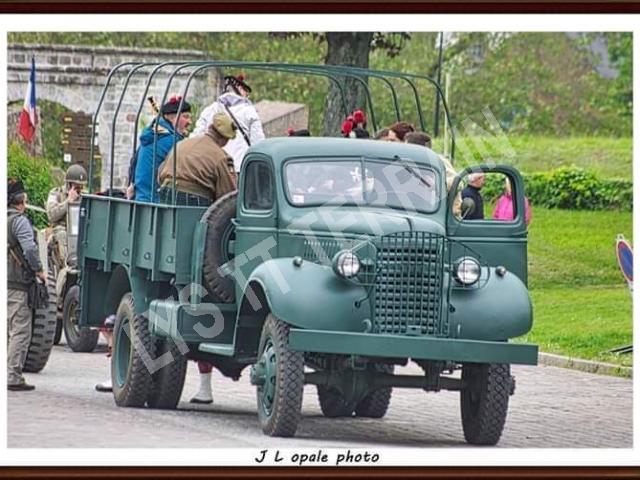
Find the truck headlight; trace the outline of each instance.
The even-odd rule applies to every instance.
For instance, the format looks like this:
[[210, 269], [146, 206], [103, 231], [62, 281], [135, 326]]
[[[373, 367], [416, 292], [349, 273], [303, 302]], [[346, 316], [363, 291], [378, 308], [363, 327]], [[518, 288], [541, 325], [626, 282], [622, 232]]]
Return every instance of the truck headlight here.
[[332, 264], [334, 272], [339, 276], [345, 278], [350, 278], [354, 277], [360, 272], [361, 264], [357, 256], [349, 250], [344, 250], [339, 252], [334, 256]]
[[475, 283], [479, 280], [481, 271], [480, 265], [474, 258], [468, 257], [464, 257], [456, 262], [455, 275], [456, 280], [457, 280], [464, 285], [471, 285]]

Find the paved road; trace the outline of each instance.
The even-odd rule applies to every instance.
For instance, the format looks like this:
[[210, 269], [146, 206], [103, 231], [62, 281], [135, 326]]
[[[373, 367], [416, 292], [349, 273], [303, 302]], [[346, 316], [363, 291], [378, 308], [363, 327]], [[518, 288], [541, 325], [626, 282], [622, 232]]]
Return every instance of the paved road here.
[[[8, 447], [283, 447], [309, 448], [318, 447], [372, 447], [395, 446], [426, 447], [465, 447], [460, 421], [458, 394], [452, 392], [426, 393], [416, 390], [395, 390], [389, 413], [383, 420], [357, 419], [327, 419], [322, 416], [316, 399], [315, 386], [306, 387], [303, 408], [303, 418], [294, 439], [270, 438], [263, 436], [257, 424], [255, 393], [246, 370], [239, 382], [234, 382], [214, 373], [214, 404], [210, 406], [192, 406], [187, 401], [197, 389], [198, 375], [194, 364], [190, 362], [184, 393], [177, 411], [117, 408], [111, 395], [94, 391], [94, 384], [106, 378], [108, 365], [104, 353], [81, 354], [70, 352], [65, 346], [56, 346], [47, 367], [38, 375], [27, 375], [28, 381], [38, 386], [34, 392], [8, 392]], [[516, 394], [511, 398], [509, 416], [499, 447], [555, 447], [632, 447], [632, 382], [628, 379], [602, 376], [552, 367], [516, 367], [512, 368], [517, 380]], [[418, 368], [408, 367], [402, 373], [419, 372]]]

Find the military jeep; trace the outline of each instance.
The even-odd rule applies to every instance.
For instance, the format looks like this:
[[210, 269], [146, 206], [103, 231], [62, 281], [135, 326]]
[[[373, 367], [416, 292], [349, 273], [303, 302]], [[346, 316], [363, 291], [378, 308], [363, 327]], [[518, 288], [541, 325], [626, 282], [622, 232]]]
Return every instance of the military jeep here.
[[[448, 192], [442, 159], [425, 146], [344, 138], [270, 138], [251, 147], [243, 160], [237, 191], [222, 197], [208, 208], [136, 202], [119, 198], [89, 194], [82, 197], [79, 250], [81, 311], [80, 326], [99, 326], [107, 315], [116, 314], [111, 368], [115, 403], [124, 407], [176, 408], [182, 393], [188, 359], [207, 360], [226, 376], [237, 380], [246, 367], [256, 391], [258, 420], [265, 435], [293, 436], [300, 420], [304, 384], [314, 384], [325, 417], [384, 417], [395, 388], [459, 391], [465, 440], [472, 444], [496, 444], [501, 436], [515, 384], [509, 364], [537, 364], [537, 346], [509, 341], [530, 331], [533, 315], [527, 288], [527, 256], [523, 182], [517, 170], [505, 165], [481, 165], [462, 171]], [[516, 216], [511, 222], [468, 221], [451, 213], [457, 186], [470, 171], [498, 172], [511, 180]], [[304, 66], [297, 73], [321, 72], [334, 78], [346, 74], [376, 76], [380, 72]], [[410, 376], [395, 371], [413, 361], [424, 373]], [[189, 68], [237, 66], [234, 62], [192, 63]], [[266, 69], [270, 65], [246, 63], [242, 66]]]

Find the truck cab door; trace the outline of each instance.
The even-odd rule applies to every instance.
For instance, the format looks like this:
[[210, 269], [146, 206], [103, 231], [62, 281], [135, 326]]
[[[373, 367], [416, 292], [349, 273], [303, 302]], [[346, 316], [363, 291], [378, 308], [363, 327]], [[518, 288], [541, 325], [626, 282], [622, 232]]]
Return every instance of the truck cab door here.
[[[516, 169], [507, 165], [478, 165], [464, 170], [456, 177], [448, 194], [447, 209], [447, 235], [451, 242], [452, 259], [471, 253], [483, 263], [492, 266], [503, 266], [516, 275], [526, 284], [528, 272], [527, 259], [527, 229], [523, 178]], [[460, 199], [456, 200], [457, 195], [469, 186], [469, 178], [480, 173], [485, 175], [485, 184], [480, 188], [469, 189], [465, 191], [466, 198], [472, 198], [472, 194], [480, 194], [484, 203], [484, 218], [478, 219], [478, 210], [468, 210], [476, 207], [473, 201], [462, 199], [462, 215], [454, 213], [454, 203], [459, 204]], [[504, 206], [510, 199], [512, 218], [493, 219], [499, 201]], [[511, 188], [511, 198], [505, 193], [507, 180]], [[470, 250], [464, 250], [466, 245]], [[499, 209], [502, 213], [506, 209]]]
[[[238, 189], [238, 196], [237, 215], [234, 221], [236, 229], [234, 246], [235, 268], [241, 269], [242, 275], [236, 278], [246, 279], [255, 268], [265, 260], [265, 256], [271, 255], [276, 258], [277, 246], [277, 205], [275, 185], [275, 174], [272, 160], [264, 155], [253, 153], [244, 158]], [[238, 281], [236, 290], [237, 294], [243, 290], [245, 285]]]

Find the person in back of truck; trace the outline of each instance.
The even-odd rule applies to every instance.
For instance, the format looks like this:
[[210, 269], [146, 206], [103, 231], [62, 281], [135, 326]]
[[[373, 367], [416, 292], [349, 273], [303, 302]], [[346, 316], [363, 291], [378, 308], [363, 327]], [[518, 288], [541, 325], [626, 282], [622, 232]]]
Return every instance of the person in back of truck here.
[[[222, 149], [228, 142], [236, 137], [236, 126], [229, 116], [223, 113], [217, 113], [213, 117], [205, 135], [190, 138], [176, 146], [176, 164], [175, 168], [176, 202], [181, 205], [208, 206], [224, 195], [236, 189], [235, 174], [233, 162], [226, 152]], [[200, 389], [192, 399], [190, 403], [209, 404], [213, 402], [212, 391], [212, 365], [204, 361], [197, 361], [200, 377]], [[160, 169], [158, 179], [162, 187], [160, 191], [161, 201], [168, 204], [172, 204], [174, 191], [173, 189], [174, 155], [172, 150]]]
[[223, 149], [227, 142], [236, 137], [236, 127], [230, 117], [223, 113], [217, 113], [213, 118], [205, 135], [188, 138], [179, 144], [167, 155], [167, 159], [161, 164], [158, 176], [158, 181], [161, 186], [160, 191], [160, 199], [162, 203], [172, 204], [173, 200], [174, 167], [175, 169], [176, 201], [178, 205], [205, 206], [212, 204], [216, 199], [236, 189], [234, 174], [233, 161]]
[[400, 121], [393, 124], [389, 127], [389, 131], [386, 140], [394, 142], [404, 142], [407, 134], [411, 132], [415, 132], [415, 127], [408, 122], [404, 121]]
[[[405, 143], [421, 145], [426, 147], [432, 150], [432, 141], [431, 137], [428, 133], [420, 131], [407, 132], [404, 138]], [[451, 189], [453, 182], [457, 175], [456, 171], [453, 167], [449, 159], [443, 155], [437, 154], [444, 165], [446, 174], [446, 182], [447, 192]], [[460, 218], [461, 214], [461, 209], [462, 199], [459, 192], [454, 200], [452, 208], [453, 214]], [[447, 195], [442, 195], [445, 200]]]
[[135, 200], [144, 202], [159, 203], [158, 186], [156, 179], [160, 164], [165, 160], [168, 153], [174, 146], [174, 142], [180, 142], [184, 137], [191, 122], [191, 105], [186, 101], [182, 101], [182, 107], [180, 109], [181, 97], [173, 96], [162, 106], [157, 122], [153, 122], [143, 130], [140, 136], [140, 147], [137, 154], [135, 172]]
[[226, 113], [236, 125], [239, 131], [237, 136], [228, 142], [224, 149], [233, 159], [235, 172], [239, 173], [244, 155], [250, 146], [265, 138], [261, 121], [253, 104], [248, 98], [252, 90], [246, 82], [244, 75], [224, 76], [224, 93], [213, 103], [203, 110], [191, 135], [193, 137], [204, 135], [212, 121], [215, 114], [220, 113]]
[[32, 336], [32, 307], [29, 303], [29, 297], [28, 293], [32, 284], [38, 279], [45, 283], [46, 277], [39, 255], [36, 233], [29, 219], [24, 214], [27, 207], [27, 194], [21, 181], [12, 179], [8, 183], [7, 239], [8, 243], [8, 255], [7, 278], [8, 283], [7, 298], [8, 303], [7, 318], [8, 347], [7, 352], [7, 383], [9, 391], [28, 391], [36, 389], [33, 385], [27, 384], [22, 374]]

